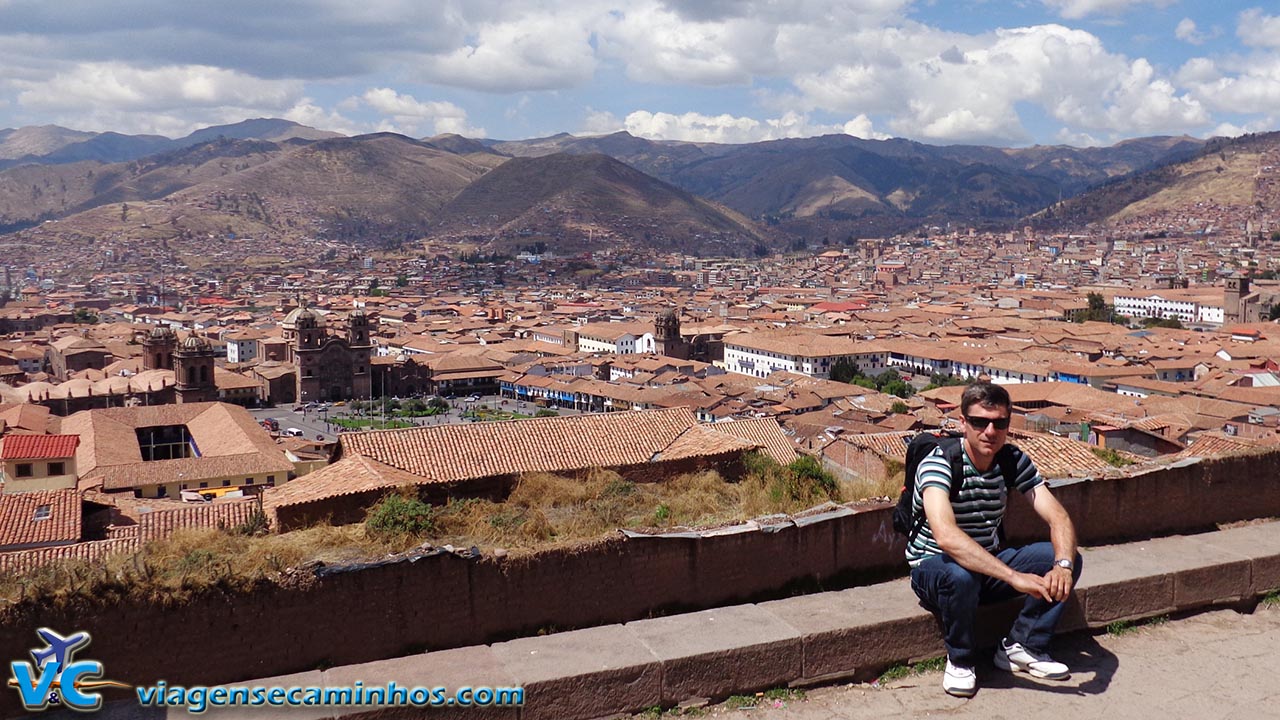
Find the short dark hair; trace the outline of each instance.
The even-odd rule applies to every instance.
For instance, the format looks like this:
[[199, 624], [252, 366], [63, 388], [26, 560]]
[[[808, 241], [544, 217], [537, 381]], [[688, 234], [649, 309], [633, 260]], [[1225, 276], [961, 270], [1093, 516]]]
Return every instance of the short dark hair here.
[[1007, 390], [1000, 386], [990, 382], [976, 382], [967, 386], [962, 395], [960, 406], [962, 415], [968, 416], [968, 409], [976, 403], [988, 408], [1003, 408], [1011, 413], [1012, 404], [1010, 396]]

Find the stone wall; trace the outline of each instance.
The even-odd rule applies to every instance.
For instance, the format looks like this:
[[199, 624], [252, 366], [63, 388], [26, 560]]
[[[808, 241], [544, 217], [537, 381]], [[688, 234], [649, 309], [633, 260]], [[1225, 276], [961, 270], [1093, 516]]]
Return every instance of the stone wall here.
[[[902, 539], [892, 532], [888, 506], [877, 506], [775, 529], [691, 537], [615, 538], [589, 546], [548, 551], [530, 557], [470, 559], [447, 553], [352, 568], [322, 570], [301, 587], [266, 586], [249, 595], [211, 592], [174, 608], [139, 602], [89, 603], [67, 610], [32, 607], [11, 608], [0, 628], [0, 658], [25, 659], [36, 642], [35, 628], [48, 626], [64, 633], [87, 629], [94, 640], [82, 656], [104, 662], [107, 678], [129, 682], [222, 683], [492, 641], [543, 631], [563, 630], [859, 584], [904, 571]], [[1226, 522], [1280, 515], [1280, 452], [1170, 466], [1122, 479], [1073, 481], [1054, 490], [1074, 516], [1082, 544], [1198, 531]], [[1026, 503], [1019, 501], [1011, 510], [1009, 533], [1012, 540], [1044, 535]], [[0, 716], [15, 714], [14, 693], [0, 693]]]

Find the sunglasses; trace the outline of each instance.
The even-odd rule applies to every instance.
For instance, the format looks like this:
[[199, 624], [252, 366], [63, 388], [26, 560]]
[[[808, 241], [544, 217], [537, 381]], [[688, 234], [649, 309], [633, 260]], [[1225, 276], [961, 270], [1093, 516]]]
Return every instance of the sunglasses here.
[[975, 430], [979, 432], [985, 431], [989, 425], [994, 425], [997, 430], [1005, 430], [1009, 428], [1010, 422], [1010, 417], [1005, 417], [996, 419], [970, 416], [966, 415], [965, 418], [967, 424]]

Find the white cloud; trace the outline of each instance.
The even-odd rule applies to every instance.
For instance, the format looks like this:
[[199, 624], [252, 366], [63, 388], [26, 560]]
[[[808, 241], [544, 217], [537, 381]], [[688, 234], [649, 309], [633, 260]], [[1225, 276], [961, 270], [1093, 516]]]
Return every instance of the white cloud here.
[[586, 135], [601, 135], [610, 134], [625, 129], [623, 122], [612, 113], [607, 111], [598, 111], [588, 106], [581, 130], [577, 134]]
[[861, 114], [844, 124], [841, 129], [844, 134], [864, 139], [874, 139], [879, 140], [888, 139], [893, 136], [874, 130], [871, 119], [864, 114]]
[[643, 82], [707, 84], [747, 84], [755, 71], [765, 71], [774, 64], [773, 50], [775, 29], [755, 19], [731, 19], [712, 22], [688, 21], [675, 12], [656, 5], [639, 3], [633, 6], [621, 17], [614, 16], [602, 27], [601, 46], [604, 53], [624, 60], [629, 78]]
[[1094, 15], [1117, 15], [1122, 14], [1137, 6], [1150, 5], [1159, 8], [1167, 7], [1173, 4], [1177, 0], [1041, 0], [1046, 6], [1057, 11], [1061, 17], [1068, 19], [1079, 19]]
[[1280, 17], [1265, 15], [1260, 8], [1251, 8], [1240, 13], [1237, 29], [1237, 35], [1245, 45], [1252, 47], [1269, 48], [1280, 48]]
[[248, 117], [277, 116], [291, 108], [301, 100], [302, 83], [294, 80], [267, 80], [216, 67], [191, 65], [139, 68], [116, 62], [85, 63], [68, 67], [41, 81], [27, 79], [11, 80], [10, 85], [17, 89], [15, 105], [23, 114], [39, 116], [46, 121], [81, 129], [180, 136], [207, 125], [240, 121]]
[[1197, 25], [1191, 18], [1183, 18], [1178, 24], [1175, 29], [1175, 38], [1194, 45], [1201, 45], [1209, 38], [1203, 33], [1199, 32]]
[[1075, 132], [1065, 127], [1060, 129], [1055, 135], [1056, 143], [1079, 147], [1098, 147], [1102, 146], [1106, 143], [1087, 133], [1083, 133]]
[[559, 14], [552, 12], [540, 14], [532, 13], [502, 21], [482, 24], [475, 33], [474, 40], [449, 52], [422, 58], [416, 69], [429, 82], [496, 92], [530, 91], [566, 88], [586, 83], [592, 76], [597, 63], [590, 41], [591, 31], [589, 17], [570, 13]]
[[22, 82], [18, 102], [27, 109], [48, 110], [72, 110], [92, 106], [139, 110], [231, 106], [244, 107], [287, 108], [301, 96], [301, 82], [286, 80], [267, 80], [216, 67], [191, 65], [154, 68], [139, 68], [115, 62], [82, 64], [40, 83]]
[[[865, 138], [883, 139], [887, 136], [875, 131], [869, 118], [861, 115], [841, 125], [814, 123], [805, 115], [790, 111], [777, 118], [761, 120], [724, 114], [711, 116], [693, 112], [678, 115], [662, 112], [654, 113], [641, 110], [629, 113], [623, 122], [623, 128], [634, 135], [651, 139], [676, 140], [693, 142], [744, 143], [780, 139], [843, 133]], [[606, 113], [598, 119], [605, 120], [613, 117]]]
[[888, 126], [898, 135], [944, 142], [1020, 143], [1032, 139], [1018, 115], [1018, 104], [1032, 103], [1076, 132], [1136, 133], [1185, 131], [1208, 122], [1207, 113], [1195, 98], [1179, 92], [1166, 78], [1158, 77], [1149, 63], [1108, 52], [1096, 35], [1058, 25], [1000, 30], [981, 36], [948, 35], [924, 26], [904, 26], [893, 33], [870, 33], [852, 38], [850, 44], [862, 48], [862, 57], [834, 64], [821, 71], [797, 74], [794, 81], [803, 109], [822, 109], [835, 112], [863, 112], [890, 117]]
[[382, 120], [378, 126], [380, 131], [391, 131], [411, 135], [419, 134], [424, 128], [431, 127], [430, 134], [456, 133], [470, 137], [486, 137], [483, 128], [473, 128], [468, 125], [466, 111], [451, 102], [443, 101], [420, 101], [408, 94], [401, 94], [390, 88], [371, 88], [361, 96], [362, 103], [389, 118]]
[[347, 135], [356, 135], [367, 132], [367, 128], [343, 116], [337, 111], [326, 111], [315, 103], [311, 98], [304, 98], [282, 115], [283, 118], [300, 124], [319, 129], [337, 132]]
[[1244, 58], [1232, 58], [1219, 63], [1205, 58], [1192, 59], [1178, 71], [1178, 80], [1196, 97], [1207, 106], [1217, 111], [1235, 113], [1257, 113], [1280, 114], [1280, 55], [1271, 54]]
[[1222, 136], [1227, 137], [1236, 137], [1249, 133], [1266, 132], [1275, 128], [1274, 118], [1268, 118], [1246, 123], [1242, 125], [1226, 122], [1217, 125], [1206, 137]]

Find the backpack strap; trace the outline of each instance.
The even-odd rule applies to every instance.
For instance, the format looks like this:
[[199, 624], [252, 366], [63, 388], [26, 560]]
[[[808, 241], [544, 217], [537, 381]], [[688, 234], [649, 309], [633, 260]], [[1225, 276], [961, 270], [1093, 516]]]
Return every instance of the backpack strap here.
[[959, 496], [959, 492], [962, 487], [965, 475], [965, 463], [962, 437], [950, 437], [944, 442], [940, 441], [939, 444], [943, 451], [943, 455], [950, 463], [952, 478], [950, 488], [950, 496], [953, 503]]
[[[964, 471], [964, 455], [962, 447], [962, 437], [955, 435], [937, 436], [936, 442], [944, 457], [950, 463], [952, 479], [950, 486], [950, 497], [953, 503], [958, 497], [960, 489], [963, 483]], [[922, 529], [927, 517], [922, 508], [920, 512], [914, 515], [911, 530], [908, 534], [908, 542], [912, 542]], [[918, 478], [913, 478], [913, 484], [918, 484]]]
[[1015, 491], [1019, 483], [1022, 479], [1019, 474], [1019, 466], [1023, 453], [1017, 446], [1007, 442], [995, 458], [1000, 467], [1006, 486], [1010, 492]]

